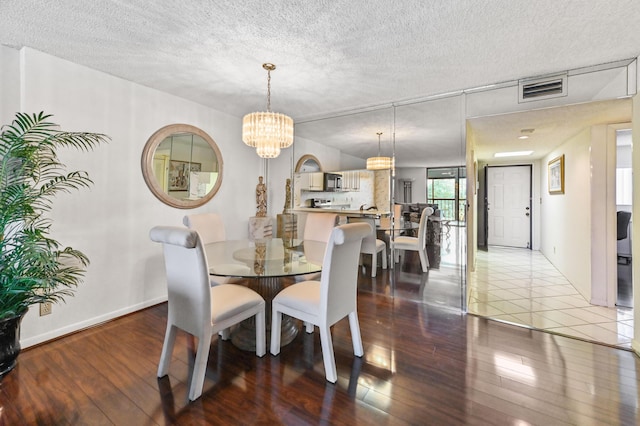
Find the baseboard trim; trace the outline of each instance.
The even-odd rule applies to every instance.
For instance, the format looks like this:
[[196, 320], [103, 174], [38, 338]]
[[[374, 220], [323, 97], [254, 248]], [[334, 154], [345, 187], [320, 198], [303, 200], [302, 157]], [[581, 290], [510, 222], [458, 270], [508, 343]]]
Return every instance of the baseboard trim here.
[[61, 328], [54, 330], [26, 339], [20, 339], [20, 346], [24, 349], [49, 342], [66, 336], [104, 323], [141, 310], [167, 301], [167, 296], [163, 296], [155, 299], [150, 300], [119, 310], [112, 312]]

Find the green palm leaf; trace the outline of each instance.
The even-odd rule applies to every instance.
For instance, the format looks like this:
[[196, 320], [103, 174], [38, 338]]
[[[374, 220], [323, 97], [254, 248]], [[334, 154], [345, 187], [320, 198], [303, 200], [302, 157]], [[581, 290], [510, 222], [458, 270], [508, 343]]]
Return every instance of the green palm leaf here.
[[30, 304], [46, 302], [59, 302], [72, 295], [74, 289], [81, 281], [89, 261], [82, 252], [63, 245], [49, 236], [50, 222], [44, 215], [52, 209], [55, 195], [61, 192], [68, 193], [91, 186], [92, 182], [87, 173], [83, 171], [67, 172], [65, 165], [60, 162], [57, 155], [57, 150], [71, 148], [83, 151], [89, 151], [110, 139], [106, 136], [98, 133], [60, 131], [58, 125], [49, 121], [50, 115], [41, 112], [36, 114], [18, 113], [12, 123], [0, 128], [0, 319], [10, 317], [25, 311]]

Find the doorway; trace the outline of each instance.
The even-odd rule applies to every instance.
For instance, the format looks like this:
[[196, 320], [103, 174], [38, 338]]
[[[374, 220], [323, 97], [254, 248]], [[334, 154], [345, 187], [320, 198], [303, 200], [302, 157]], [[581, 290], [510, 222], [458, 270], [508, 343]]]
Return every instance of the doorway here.
[[487, 196], [485, 208], [486, 212], [485, 217], [487, 221], [487, 241], [488, 245], [504, 246], [531, 249], [531, 206], [532, 180], [531, 165], [521, 165], [517, 166], [487, 166]]
[[616, 306], [633, 308], [632, 269], [632, 228], [631, 224], [632, 200], [632, 142], [630, 129], [616, 130], [616, 200], [617, 234], [617, 289]]

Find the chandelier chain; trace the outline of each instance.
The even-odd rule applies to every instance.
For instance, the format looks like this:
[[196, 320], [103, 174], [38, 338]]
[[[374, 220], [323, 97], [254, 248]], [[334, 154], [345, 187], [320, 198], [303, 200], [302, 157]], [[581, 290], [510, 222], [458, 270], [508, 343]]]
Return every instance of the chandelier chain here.
[[270, 74], [271, 70], [269, 69], [267, 69], [268, 75], [268, 81], [267, 100], [267, 112], [271, 112], [270, 103], [270, 88], [271, 76]]

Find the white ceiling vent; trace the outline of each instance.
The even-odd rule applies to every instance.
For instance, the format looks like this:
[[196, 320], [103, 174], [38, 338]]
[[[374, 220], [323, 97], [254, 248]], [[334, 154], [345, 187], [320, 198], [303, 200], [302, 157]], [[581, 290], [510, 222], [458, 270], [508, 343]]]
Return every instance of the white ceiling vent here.
[[519, 80], [519, 103], [553, 98], [567, 96], [567, 75], [564, 74], [532, 79]]

